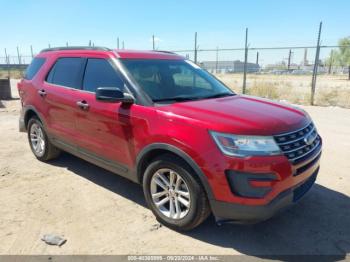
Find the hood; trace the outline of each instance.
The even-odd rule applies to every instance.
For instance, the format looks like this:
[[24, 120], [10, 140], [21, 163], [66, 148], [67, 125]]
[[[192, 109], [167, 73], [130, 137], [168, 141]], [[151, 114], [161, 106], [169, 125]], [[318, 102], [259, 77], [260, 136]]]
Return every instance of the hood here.
[[169, 120], [174, 121], [178, 120], [187, 122], [190, 124], [197, 124], [214, 131], [236, 134], [253, 135], [273, 135], [291, 131], [306, 126], [310, 121], [308, 115], [303, 111], [294, 107], [264, 99], [248, 96], [237, 95], [233, 96], [215, 99], [209, 99], [177, 103], [165, 106], [159, 106], [158, 112], [165, 115]]

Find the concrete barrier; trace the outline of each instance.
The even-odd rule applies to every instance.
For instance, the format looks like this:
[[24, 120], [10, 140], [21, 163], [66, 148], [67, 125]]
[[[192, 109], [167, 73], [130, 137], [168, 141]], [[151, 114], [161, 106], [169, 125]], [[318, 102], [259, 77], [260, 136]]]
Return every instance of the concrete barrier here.
[[13, 99], [12, 98], [11, 91], [10, 80], [8, 79], [0, 79], [0, 99], [5, 100]]

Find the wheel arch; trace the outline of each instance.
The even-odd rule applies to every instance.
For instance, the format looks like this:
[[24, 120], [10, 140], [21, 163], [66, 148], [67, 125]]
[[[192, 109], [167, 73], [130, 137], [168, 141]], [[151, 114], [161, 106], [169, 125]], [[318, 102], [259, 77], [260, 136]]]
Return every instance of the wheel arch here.
[[42, 117], [40, 113], [34, 108], [36, 107], [31, 106], [27, 106], [24, 112], [24, 125], [25, 129], [27, 129], [29, 120], [34, 116], [36, 116], [41, 122], [44, 126], [45, 128], [45, 122], [44, 122]]
[[149, 163], [156, 157], [162, 154], [172, 154], [178, 157], [184, 161], [194, 172], [193, 172], [199, 179], [206, 192], [207, 196], [209, 200], [214, 198], [212, 191], [205, 175], [197, 164], [187, 153], [180, 149], [172, 145], [164, 143], [155, 143], [145, 147], [138, 155], [136, 161], [136, 170], [138, 182], [142, 184], [143, 174]]

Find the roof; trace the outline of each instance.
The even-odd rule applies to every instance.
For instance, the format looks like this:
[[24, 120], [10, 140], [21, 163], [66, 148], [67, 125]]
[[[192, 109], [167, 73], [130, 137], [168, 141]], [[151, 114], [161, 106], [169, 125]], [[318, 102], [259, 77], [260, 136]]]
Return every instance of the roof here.
[[115, 50], [116, 54], [117, 54], [118, 58], [125, 59], [154, 59], [175, 60], [182, 60], [185, 58], [181, 56], [171, 52], [165, 51], [148, 51], [136, 50], [132, 50], [118, 49], [120, 50]]
[[57, 51], [75, 50], [87, 50], [104, 51], [111, 51], [111, 49], [105, 47], [101, 47], [83, 46], [68, 46], [64, 47], [56, 47], [43, 49], [40, 53], [46, 52]]
[[40, 53], [59, 52], [69, 53], [71, 54], [75, 52], [75, 51], [79, 52], [90, 53], [108, 53], [117, 57], [121, 59], [153, 59], [176, 60], [184, 60], [185, 58], [181, 56], [171, 52], [167, 51], [158, 51], [136, 50], [118, 49], [114, 49], [114, 50], [104, 47], [77, 46], [73, 46], [69, 47], [58, 47], [43, 49]]

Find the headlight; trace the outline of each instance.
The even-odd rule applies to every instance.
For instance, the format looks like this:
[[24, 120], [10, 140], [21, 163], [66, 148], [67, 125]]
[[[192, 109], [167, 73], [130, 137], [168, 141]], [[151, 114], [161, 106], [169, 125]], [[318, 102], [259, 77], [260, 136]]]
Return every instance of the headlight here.
[[221, 133], [210, 131], [210, 133], [219, 148], [225, 155], [232, 156], [242, 157], [251, 156], [256, 156], [275, 155], [282, 154], [278, 146], [274, 141], [273, 137], [269, 136], [248, 136], [236, 135]]

